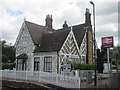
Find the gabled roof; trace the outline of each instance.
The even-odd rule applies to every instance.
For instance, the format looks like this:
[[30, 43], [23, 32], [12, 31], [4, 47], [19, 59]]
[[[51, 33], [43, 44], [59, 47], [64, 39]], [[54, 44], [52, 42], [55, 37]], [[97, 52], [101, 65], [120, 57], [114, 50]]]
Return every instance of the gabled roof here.
[[85, 24], [79, 24], [81, 25], [77, 25], [73, 26], [73, 32], [75, 36], [78, 46], [80, 46], [84, 37], [86, 31], [85, 26]]
[[[55, 51], [59, 51], [61, 48], [69, 33], [71, 29], [70, 30], [70, 26], [69, 28], [65, 30], [63, 29], [59, 29], [52, 33], [47, 34], [42, 37], [41, 44], [40, 46], [36, 48], [35, 52], [48, 52]], [[80, 46], [86, 31], [84, 28], [85, 26], [85, 24], [79, 24], [81, 25], [77, 25], [73, 26], [73, 32], [74, 34], [78, 45]]]
[[[66, 28], [68, 29], [62, 29], [64, 28], [56, 30], [55, 31], [54, 29], [52, 33], [48, 32], [50, 31], [46, 29], [45, 26], [40, 25], [27, 21], [25, 21], [25, 23], [27, 27], [33, 41], [35, 45], [41, 45], [37, 47], [34, 52], [46, 52], [59, 51], [61, 48], [69, 33], [71, 29], [71, 27]], [[78, 46], [80, 46], [86, 31], [84, 28], [85, 26], [85, 24], [81, 24], [79, 25], [74, 25], [73, 28], [73, 32], [77, 42]]]
[[[86, 31], [85, 26], [85, 24], [78, 24], [80, 25], [76, 25], [72, 26], [72, 29], [76, 39], [78, 45], [80, 46], [81, 44]], [[55, 30], [58, 31], [64, 31], [64, 29], [57, 29], [59, 30]], [[69, 26], [67, 30], [71, 30], [71, 26], [70, 28]]]
[[45, 34], [49, 33], [48, 32], [44, 26], [40, 25], [27, 21], [25, 21], [25, 23], [31, 36], [34, 43], [35, 44], [40, 44], [42, 36]]
[[35, 52], [45, 52], [58, 51], [60, 50], [64, 42], [67, 37], [69, 32], [71, 31], [69, 30], [63, 30], [65, 31], [61, 30], [63, 31], [57, 31], [53, 33], [51, 33], [44, 35], [42, 39], [41, 44], [40, 46], [36, 48]]

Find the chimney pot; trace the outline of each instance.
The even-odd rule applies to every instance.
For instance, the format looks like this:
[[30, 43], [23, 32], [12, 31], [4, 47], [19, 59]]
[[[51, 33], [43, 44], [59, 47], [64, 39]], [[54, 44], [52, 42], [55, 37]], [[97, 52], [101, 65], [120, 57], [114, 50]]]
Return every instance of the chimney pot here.
[[87, 8], [86, 7], [86, 12], [90, 13], [88, 12], [91, 11]]
[[52, 21], [52, 15], [49, 14], [47, 15], [46, 16], [45, 22], [46, 20], [46, 25], [45, 26], [50, 29], [52, 29], [52, 23], [53, 19]]

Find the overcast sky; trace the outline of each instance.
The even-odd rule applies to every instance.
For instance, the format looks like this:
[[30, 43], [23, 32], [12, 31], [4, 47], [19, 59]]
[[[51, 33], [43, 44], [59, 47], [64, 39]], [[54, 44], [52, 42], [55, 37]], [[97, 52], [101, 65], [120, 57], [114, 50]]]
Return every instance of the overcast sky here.
[[[67, 23], [69, 26], [74, 25], [81, 24], [85, 22], [85, 12], [86, 8], [89, 8], [92, 15], [91, 16], [91, 21], [93, 16], [92, 6], [89, 2], [89, 0], [0, 0], [0, 31], [1, 31], [0, 35], [2, 34], [1, 38], [12, 43], [14, 45], [16, 39], [20, 30], [20, 28], [24, 20], [25, 17], [27, 21], [33, 22], [41, 25], [45, 25], [45, 19], [47, 14], [51, 14], [53, 18], [53, 28], [56, 29], [62, 28], [62, 26], [65, 20], [67, 21]], [[115, 43], [114, 43], [116, 47], [118, 44], [118, 0], [114, 0], [114, 3], [113, 0], [105, 0], [98, 2], [98, 0], [93, 0], [94, 4], [95, 2], [96, 21], [96, 35], [97, 41], [99, 48], [101, 45], [101, 37], [112, 36], [114, 36]]]

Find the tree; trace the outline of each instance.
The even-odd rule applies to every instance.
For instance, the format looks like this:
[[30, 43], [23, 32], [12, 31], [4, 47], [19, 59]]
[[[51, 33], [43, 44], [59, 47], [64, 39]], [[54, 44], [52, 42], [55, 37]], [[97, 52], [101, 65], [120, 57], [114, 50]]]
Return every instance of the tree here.
[[8, 61], [8, 57], [6, 55], [2, 55], [2, 61], [3, 63], [7, 63]]
[[114, 46], [113, 49], [110, 49], [110, 58], [115, 59], [116, 59], [116, 56], [118, 51], [117, 46]]
[[[114, 47], [109, 49], [109, 55], [110, 61], [114, 67], [115, 69], [116, 65], [116, 62], [118, 58], [117, 59], [118, 50], [118, 46], [114, 46]], [[101, 51], [102, 55], [101, 56], [105, 63], [106, 61], [107, 63], [107, 48], [101, 48]]]
[[[15, 50], [14, 46], [11, 45], [11, 43], [9, 43], [4, 40], [2, 41], [0, 41], [0, 43], [2, 47], [2, 62], [7, 62], [5, 63], [10, 62], [14, 62], [15, 58]], [[10, 60], [10, 61], [9, 62], [9, 60]]]
[[114, 49], [110, 49], [110, 57], [113, 65], [116, 65], [116, 61], [118, 58], [117, 59], [118, 49], [116, 45], [115, 47], [112, 48]]

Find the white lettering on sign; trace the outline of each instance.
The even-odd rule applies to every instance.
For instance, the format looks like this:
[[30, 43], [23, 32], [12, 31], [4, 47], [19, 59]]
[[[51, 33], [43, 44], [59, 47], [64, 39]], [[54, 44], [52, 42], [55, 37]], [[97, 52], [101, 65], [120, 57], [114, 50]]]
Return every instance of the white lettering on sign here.
[[104, 40], [103, 38], [103, 43], [111, 43], [112, 41], [112, 39], [106, 38]]

